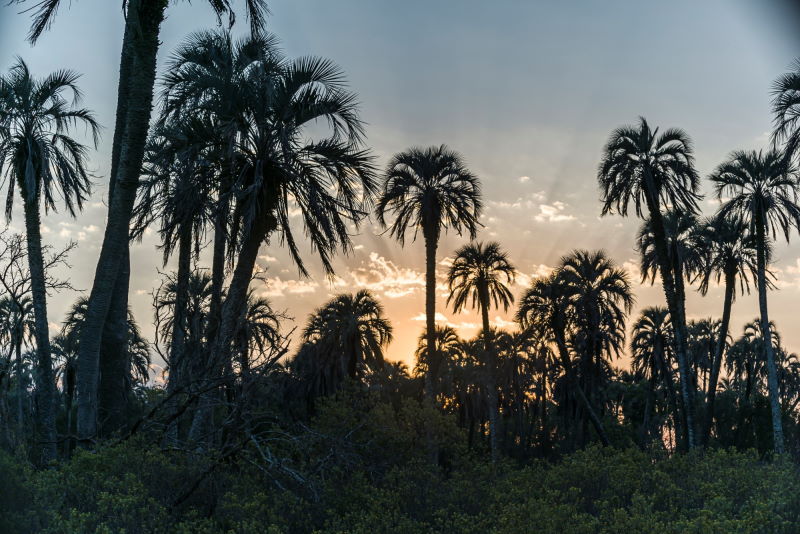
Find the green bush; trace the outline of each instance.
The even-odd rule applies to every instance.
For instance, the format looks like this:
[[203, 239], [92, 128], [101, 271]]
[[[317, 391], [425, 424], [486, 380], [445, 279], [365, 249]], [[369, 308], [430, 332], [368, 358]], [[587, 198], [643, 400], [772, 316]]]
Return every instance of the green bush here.
[[[552, 463], [541, 460], [520, 464], [507, 460], [492, 468], [484, 454], [467, 451], [464, 439], [451, 419], [413, 399], [394, 405], [362, 392], [346, 391], [320, 404], [316, 418], [305, 428], [275, 429], [276, 435], [293, 437], [275, 440], [271, 450], [279, 465], [271, 465], [250, 449], [210, 470], [215, 458], [186, 453], [164, 452], [143, 441], [133, 441], [91, 452], [82, 451], [54, 468], [38, 471], [12, 455], [0, 453], [0, 532], [77, 534], [106, 533], [250, 534], [261, 533], [490, 533], [507, 534], [535, 532], [564, 534], [650, 532], [681, 533], [787, 533], [800, 531], [800, 485], [797, 466], [786, 459], [766, 463], [753, 454], [725, 450], [674, 456], [631, 449], [589, 448]], [[208, 471], [189, 498], [178, 504], [175, 500]], [[436, 466], [430, 461], [432, 448], [441, 460]]]

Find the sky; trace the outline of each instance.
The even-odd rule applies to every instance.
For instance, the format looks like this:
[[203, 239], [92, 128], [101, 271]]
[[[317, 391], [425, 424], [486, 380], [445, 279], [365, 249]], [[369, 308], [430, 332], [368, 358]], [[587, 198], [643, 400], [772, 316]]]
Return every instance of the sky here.
[[[664, 304], [661, 288], [640, 284], [634, 240], [640, 220], [615, 216], [601, 217], [596, 172], [605, 141], [614, 128], [645, 116], [652, 125], [684, 128], [694, 141], [697, 169], [704, 178], [735, 149], [759, 149], [769, 145], [771, 84], [800, 55], [799, 18], [789, 2], [734, 0], [647, 2], [633, 0], [552, 2], [408, 0], [403, 2], [343, 0], [272, 0], [268, 25], [288, 56], [314, 55], [332, 59], [345, 71], [351, 89], [358, 94], [369, 145], [382, 168], [393, 154], [412, 146], [447, 145], [461, 153], [483, 185], [485, 206], [479, 240], [499, 240], [520, 272], [513, 291], [519, 296], [531, 279], [547, 273], [572, 249], [602, 249], [631, 275], [637, 301], [633, 315], [644, 306]], [[96, 188], [83, 213], [73, 220], [64, 213], [52, 213], [43, 219], [45, 242], [56, 248], [76, 240], [69, 267], [57, 273], [88, 295], [102, 238], [123, 22], [120, 0], [66, 0], [50, 30], [32, 47], [25, 39], [31, 18], [21, 10], [34, 2], [0, 6], [0, 72], [5, 72], [20, 55], [38, 76], [66, 67], [80, 73], [85, 106], [93, 110], [104, 128], [101, 143], [90, 154]], [[351, 255], [335, 259], [336, 279], [328, 280], [309, 250], [312, 277], [302, 278], [277, 240], [262, 249], [258, 264], [267, 272], [255, 289], [294, 319], [284, 329], [300, 331], [309, 313], [335, 294], [367, 287], [380, 298], [396, 332], [387, 357], [413, 365], [413, 352], [424, 324], [424, 256], [422, 242], [407, 242], [403, 249], [371, 221], [364, 225]], [[769, 294], [771, 315], [790, 350], [800, 351], [796, 306], [800, 293], [800, 237], [795, 233], [790, 244], [776, 244], [777, 290]], [[163, 265], [157, 235], [151, 233], [132, 247], [131, 307], [145, 335], [152, 338], [152, 292], [172, 264]], [[160, 73], [173, 49], [192, 32], [217, 27], [217, 20], [204, 1], [171, 2], [161, 34]], [[437, 301], [440, 322], [454, 325], [465, 337], [477, 333], [478, 311], [455, 314], [445, 308], [447, 261], [466, 239], [447, 234], [440, 243]], [[705, 298], [690, 290], [687, 305], [688, 318], [720, 317], [723, 291], [714, 287]], [[62, 292], [49, 298], [49, 319], [54, 332], [80, 292]], [[733, 335], [757, 315], [756, 298], [737, 298], [732, 315]], [[513, 310], [491, 312], [493, 324], [510, 329]], [[705, 180], [702, 210], [710, 216], [718, 206]], [[247, 32], [242, 11], [233, 32]], [[23, 218], [16, 212], [10, 226], [19, 231]], [[205, 250], [200, 263], [208, 264]]]

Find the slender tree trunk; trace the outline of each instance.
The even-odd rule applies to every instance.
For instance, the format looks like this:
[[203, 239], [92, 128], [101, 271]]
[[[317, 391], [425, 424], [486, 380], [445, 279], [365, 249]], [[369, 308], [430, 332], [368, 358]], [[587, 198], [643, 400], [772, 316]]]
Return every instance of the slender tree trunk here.
[[767, 377], [770, 405], [771, 409], [774, 449], [777, 454], [784, 454], [785, 448], [780, 400], [780, 390], [774, 353], [771, 340], [771, 332], [768, 314], [766, 278], [766, 249], [767, 245], [765, 223], [763, 215], [758, 214], [756, 218], [757, 236], [757, 258], [759, 305], [762, 336], [767, 367]]
[[490, 328], [489, 315], [489, 297], [488, 288], [481, 287], [480, 292], [482, 324], [484, 333], [484, 346], [485, 356], [487, 396], [489, 413], [489, 426], [491, 457], [493, 463], [497, 462], [499, 455], [499, 440], [498, 433], [499, 413], [498, 394], [496, 384], [496, 375], [497, 359], [493, 343], [493, 335]]
[[41, 239], [38, 195], [26, 199], [24, 204], [28, 259], [30, 273], [37, 353], [36, 391], [37, 397], [39, 437], [42, 447], [42, 461], [46, 463], [57, 458], [57, 444], [55, 424], [55, 384], [52, 365], [47, 314], [45, 273]]
[[425, 287], [426, 338], [426, 343], [428, 350], [428, 370], [425, 374], [424, 380], [425, 396], [429, 401], [433, 401], [434, 395], [431, 372], [431, 367], [436, 360], [436, 352], [437, 348], [436, 344], [435, 321], [436, 271], [436, 253], [438, 244], [436, 236], [425, 236], [425, 243], [426, 262]]
[[114, 194], [110, 200], [109, 215], [84, 324], [81, 330], [78, 364], [77, 433], [82, 442], [92, 441], [97, 433], [97, 390], [99, 378], [99, 356], [103, 331], [110, 307], [122, 259], [129, 244], [129, 226], [136, 195], [151, 113], [160, 27], [168, 0], [132, 0], [128, 3], [126, 28], [133, 28], [130, 41], [124, 46], [122, 62], [130, 54], [131, 67], [126, 102], [125, 130], [120, 143], [119, 169], [114, 179]]
[[17, 375], [17, 442], [23, 442], [22, 438], [25, 426], [24, 400], [27, 395], [24, 378], [24, 365], [22, 351], [22, 338], [20, 334], [15, 340]]
[[[221, 314], [222, 318], [217, 339], [212, 354], [207, 371], [211, 380], [215, 379], [216, 371], [224, 364], [225, 358], [230, 357], [231, 347], [237, 324], [245, 310], [248, 289], [251, 281], [255, 264], [261, 244], [266, 236], [274, 229], [274, 221], [266, 215], [255, 217], [248, 233], [241, 246]], [[202, 437], [206, 435], [210, 421], [211, 409], [211, 397], [207, 394], [200, 397], [200, 404], [195, 415], [190, 432], [190, 441], [199, 442]]]
[[[169, 366], [170, 370], [167, 383], [167, 394], [171, 395], [180, 388], [186, 385], [186, 371], [189, 364], [186, 360], [185, 347], [187, 336], [187, 314], [189, 295], [189, 284], [191, 272], [191, 227], [184, 225], [188, 228], [182, 228], [178, 246], [178, 263], [176, 281], [176, 290], [171, 341], [170, 343]], [[177, 445], [178, 439], [178, 423], [174, 419], [167, 431], [166, 442], [171, 446]], [[174, 396], [167, 409], [167, 413], [174, 414], [177, 408], [177, 403]]]
[[684, 407], [685, 431], [687, 446], [690, 450], [696, 446], [694, 393], [691, 383], [691, 371], [688, 365], [687, 350], [688, 331], [686, 326], [685, 309], [685, 302], [678, 296], [683, 294], [683, 280], [676, 277], [669, 259], [667, 247], [666, 233], [658, 200], [654, 193], [655, 189], [649, 168], [646, 172], [647, 192], [646, 199], [650, 215], [650, 222], [653, 231], [657, 257], [664, 291], [673, 325], [675, 350], [678, 362], [681, 398]]
[[127, 417], [127, 408], [129, 389], [130, 358], [128, 352], [128, 289], [130, 274], [129, 248], [125, 247], [112, 297], [108, 316], [102, 334], [99, 366], [98, 401], [98, 414], [99, 432], [101, 436], [110, 436], [125, 426]]
[[708, 383], [707, 396], [708, 400], [707, 405], [707, 412], [703, 430], [702, 441], [703, 447], [707, 447], [710, 439], [710, 435], [715, 413], [715, 402], [717, 386], [728, 333], [730, 319], [733, 299], [735, 295], [735, 282], [736, 272], [735, 268], [728, 268], [725, 273], [725, 292], [722, 317], [719, 337], [714, 352], [710, 377]]
[[[129, 246], [126, 246], [120, 263], [119, 272], [116, 279], [109, 311], [103, 330], [99, 357], [98, 410], [99, 431], [101, 435], [110, 435], [121, 427], [125, 420], [128, 396], [127, 385], [129, 361], [128, 348], [128, 300], [130, 273]], [[121, 146], [125, 134], [131, 71], [133, 62], [130, 47], [133, 29], [126, 24], [123, 40], [120, 64], [117, 104], [109, 180], [108, 197], [109, 207], [114, 194], [116, 177], [119, 170]]]

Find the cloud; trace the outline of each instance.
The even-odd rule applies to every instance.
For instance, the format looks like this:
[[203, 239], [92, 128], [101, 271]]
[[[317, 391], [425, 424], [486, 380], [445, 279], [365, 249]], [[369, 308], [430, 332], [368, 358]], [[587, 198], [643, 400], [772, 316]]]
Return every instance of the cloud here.
[[371, 252], [367, 261], [362, 261], [361, 266], [352, 269], [350, 273], [354, 285], [359, 288], [364, 288], [380, 293], [389, 298], [398, 298], [410, 295], [424, 288], [425, 284], [424, 274], [413, 269], [400, 267], [393, 262], [381, 256], [375, 252]]
[[258, 258], [259, 259], [266, 262], [271, 263], [273, 263], [279, 261], [275, 257], [268, 255], [264, 254], [266, 255], [259, 255]]
[[539, 205], [539, 214], [535, 215], [534, 218], [537, 222], [562, 222], [575, 220], [575, 216], [565, 213], [568, 204], [566, 204], [560, 201], [556, 201], [551, 204], [543, 204]]
[[[448, 318], [440, 312], [435, 312], [435, 322], [442, 324], [451, 325]], [[423, 311], [411, 318], [412, 321], [422, 322], [426, 322], [426, 315]]]
[[300, 280], [292, 279], [284, 280], [279, 277], [271, 277], [264, 280], [264, 286], [260, 294], [267, 297], [282, 297], [288, 294], [305, 294], [314, 293], [319, 286], [317, 282], [306, 280]]
[[525, 183], [531, 180], [529, 176], [522, 176], [518, 178], [519, 183]]
[[554, 268], [544, 264], [538, 264], [533, 266], [532, 272], [528, 273], [522, 272], [518, 272], [516, 278], [516, 283], [521, 286], [528, 287], [533, 280], [548, 276], [553, 272]]

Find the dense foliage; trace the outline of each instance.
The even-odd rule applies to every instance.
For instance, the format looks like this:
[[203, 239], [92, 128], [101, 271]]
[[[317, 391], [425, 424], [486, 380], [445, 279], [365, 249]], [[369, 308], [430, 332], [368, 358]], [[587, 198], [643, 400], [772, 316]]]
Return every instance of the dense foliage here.
[[[210, 455], [187, 456], [153, 449], [138, 441], [103, 447], [94, 452], [81, 452], [53, 470], [38, 471], [11, 454], [0, 455], [0, 529], [4, 532], [91, 533], [120, 532], [133, 533], [389, 533], [393, 532], [504, 533], [542, 532], [549, 533], [696, 532], [793, 533], [800, 518], [800, 486], [798, 468], [788, 461], [764, 463], [754, 453], [719, 450], [698, 454], [669, 456], [656, 451], [594, 447], [562, 457], [557, 463], [539, 460], [522, 465], [507, 459], [493, 468], [483, 452], [468, 452], [453, 418], [427, 410], [422, 403], [408, 400], [395, 407], [377, 394], [365, 394], [350, 390], [324, 402], [310, 426], [276, 431], [270, 453], [285, 458], [268, 470], [255, 452], [229, 461]], [[429, 463], [423, 446], [428, 422], [438, 429], [435, 437], [446, 458], [439, 467]], [[185, 500], [175, 503], [199, 480], [198, 488]]]

